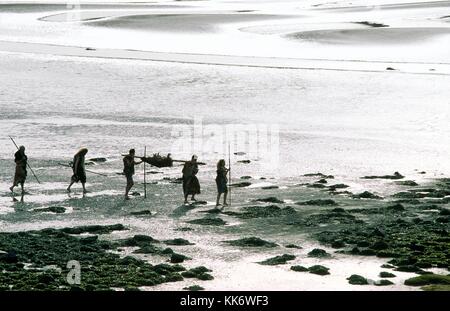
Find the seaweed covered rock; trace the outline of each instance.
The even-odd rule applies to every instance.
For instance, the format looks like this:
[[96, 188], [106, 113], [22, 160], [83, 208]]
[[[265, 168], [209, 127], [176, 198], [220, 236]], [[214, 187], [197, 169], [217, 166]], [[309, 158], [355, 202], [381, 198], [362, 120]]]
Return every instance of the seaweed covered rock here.
[[248, 238], [237, 239], [239, 240], [224, 241], [227, 243], [234, 246], [247, 247], [266, 247], [270, 248], [278, 246], [276, 243], [271, 242], [263, 240], [257, 237], [246, 237]]
[[396, 172], [392, 175], [388, 175], [376, 176], [365, 176], [360, 178], [365, 179], [388, 179], [395, 180], [402, 179], [405, 177], [398, 172]]
[[347, 278], [349, 284], [356, 285], [365, 285], [369, 284], [367, 279], [359, 275], [354, 274]]
[[345, 247], [346, 245], [344, 241], [340, 240], [335, 240], [337, 241], [333, 241], [331, 245], [332, 248], [336, 248], [336, 249]]
[[450, 275], [427, 274], [425, 274], [423, 275], [422, 275], [405, 280], [404, 284], [410, 286], [421, 286], [435, 284], [446, 285], [450, 285]]
[[416, 182], [411, 180], [407, 180], [403, 181], [397, 181], [396, 184], [404, 186], [409, 186], [413, 187], [418, 186], [420, 185]]
[[204, 290], [204, 288], [198, 285], [192, 285], [190, 286], [182, 288], [185, 290], [192, 291], [199, 291]]
[[310, 200], [302, 202], [298, 202], [295, 204], [300, 205], [304, 205], [323, 206], [334, 206], [338, 205], [334, 200], [330, 199], [318, 199], [314, 200]]
[[308, 253], [308, 257], [321, 258], [327, 258], [332, 256], [324, 250], [316, 248], [314, 249]]
[[45, 208], [35, 209], [34, 212], [49, 212], [58, 214], [65, 213], [66, 209], [66, 208], [59, 206], [49, 206], [51, 207]]
[[289, 261], [293, 260], [297, 257], [296, 256], [288, 254], [283, 254], [283, 255], [270, 258], [261, 262], [259, 262], [259, 264], [264, 265], [278, 265], [285, 264]]
[[395, 284], [392, 281], [384, 279], [380, 279], [382, 280], [379, 280], [375, 282], [374, 281], [374, 285], [379, 286], [387, 286]]
[[176, 239], [167, 240], [163, 241], [165, 244], [170, 245], [182, 246], [189, 245], [193, 245], [196, 243], [192, 243], [187, 240], [186, 240], [182, 238], [174, 238]]
[[295, 244], [288, 244], [284, 246], [287, 248], [303, 249], [302, 248], [302, 247]]
[[397, 204], [390, 205], [386, 207], [387, 212], [388, 211], [395, 212], [401, 212], [405, 211], [405, 210], [404, 206], [400, 203], [395, 203]]
[[302, 176], [309, 177], [317, 177], [325, 179], [334, 179], [334, 176], [332, 175], [326, 175], [322, 173], [318, 172], [320, 173], [311, 173], [305, 174]]
[[325, 267], [321, 265], [315, 265], [310, 267], [309, 266], [308, 270], [310, 273], [320, 275], [326, 275], [330, 274], [329, 272], [329, 268]]
[[225, 214], [233, 216], [244, 219], [259, 218], [278, 217], [287, 216], [297, 213], [292, 207], [281, 208], [276, 205], [267, 205], [265, 206], [249, 206], [243, 207], [243, 212], [239, 213], [240, 212], [225, 212]]
[[[143, 286], [151, 286], [181, 278], [172, 274], [185, 270], [182, 266], [174, 265], [161, 266], [157, 265], [153, 266], [140, 259], [130, 256], [124, 258], [109, 251], [116, 247], [117, 243], [98, 239], [97, 236], [79, 237], [73, 236], [65, 232], [93, 231], [100, 233], [110, 231], [111, 227], [103, 228], [93, 227], [70, 230], [66, 229], [47, 229], [36, 231], [8, 233], [0, 233], [0, 245], [2, 249], [14, 250], [17, 255], [17, 262], [11, 263], [0, 260], [0, 268], [4, 272], [0, 274], [0, 284], [5, 284], [13, 290], [109, 290], [113, 288], [137, 288]], [[77, 260], [83, 268], [82, 284], [75, 286], [68, 285], [65, 278], [69, 270], [67, 263], [72, 260]], [[32, 264], [25, 270], [23, 263]]]
[[345, 184], [333, 184], [335, 185], [330, 185], [328, 188], [328, 190], [333, 191], [337, 191], [335, 190], [349, 188], [349, 186]]
[[147, 246], [151, 243], [157, 243], [158, 241], [150, 236], [142, 235], [134, 235], [133, 237], [125, 239], [121, 241], [121, 245], [124, 246], [132, 247], [133, 246]]
[[298, 272], [305, 272], [309, 271], [308, 268], [307, 268], [303, 266], [297, 265], [293, 265], [295, 266], [291, 266], [290, 269], [290, 270]]
[[152, 214], [153, 213], [149, 210], [143, 210], [141, 211], [131, 212], [128, 214], [135, 216], [151, 216]]
[[114, 231], [119, 231], [128, 230], [121, 224], [115, 224], [113, 225], [93, 225], [74, 227], [60, 229], [60, 231], [65, 233], [72, 234], [81, 234], [85, 233], [102, 234], [108, 234]]
[[383, 271], [381, 272], [380, 272], [379, 276], [382, 278], [392, 278], [396, 277], [396, 275], [389, 272]]
[[173, 263], [181, 263], [185, 261], [183, 260], [189, 260], [190, 258], [184, 255], [176, 253], [173, 253], [170, 258], [170, 262]]
[[279, 199], [275, 197], [266, 197], [268, 198], [264, 198], [253, 200], [256, 202], [273, 203], [279, 204], [284, 203], [284, 201]]
[[223, 219], [216, 217], [214, 218], [204, 218], [188, 221], [188, 223], [193, 224], [201, 225], [220, 226], [225, 225], [226, 223]]
[[357, 194], [353, 195], [352, 197], [356, 199], [375, 199], [373, 200], [383, 199], [382, 197], [374, 194], [368, 191], [364, 191], [364, 192]]

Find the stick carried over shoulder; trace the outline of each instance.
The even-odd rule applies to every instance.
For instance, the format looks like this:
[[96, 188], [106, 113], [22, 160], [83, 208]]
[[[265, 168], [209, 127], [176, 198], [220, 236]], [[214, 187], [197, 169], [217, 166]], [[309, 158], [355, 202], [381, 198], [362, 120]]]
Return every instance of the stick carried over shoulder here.
[[[147, 189], [146, 185], [147, 187], [146, 178], [146, 162], [144, 161], [143, 160], [144, 164], [143, 162], [144, 176], [144, 198], [147, 198]], [[144, 159], [146, 156], [146, 145], [144, 148]]]
[[[31, 167], [28, 163], [27, 161], [27, 165], [30, 170], [35, 178], [40, 185], [40, 182], [38, 178]], [[18, 150], [19, 150], [19, 148], [15, 141], [14, 140], [10, 135], [9, 137]]]
[[[85, 169], [85, 171], [90, 173], [99, 175], [101, 176], [108, 177], [108, 175], [100, 173]], [[72, 168], [72, 166], [68, 164], [60, 163], [57, 164], [59, 165]]]
[[231, 189], [230, 184], [232, 183], [231, 176], [231, 157], [230, 146], [230, 142], [228, 146], [229, 160], [229, 169], [228, 171], [229, 175], [228, 192], [229, 197], [230, 201], [230, 207], [232, 202], [231, 197]]

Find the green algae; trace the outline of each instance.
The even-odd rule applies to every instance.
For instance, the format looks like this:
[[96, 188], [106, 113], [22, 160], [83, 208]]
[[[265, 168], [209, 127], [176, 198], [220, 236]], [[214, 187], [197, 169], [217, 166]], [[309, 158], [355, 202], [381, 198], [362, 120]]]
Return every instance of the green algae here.
[[276, 243], [271, 242], [263, 240], [257, 237], [246, 237], [248, 238], [243, 238], [235, 240], [227, 241], [224, 242], [227, 243], [233, 246], [248, 247], [266, 247], [270, 248], [278, 246]]
[[288, 254], [284, 254], [280, 256], [276, 256], [265, 260], [261, 262], [259, 262], [259, 264], [264, 265], [280, 265], [285, 264], [289, 261], [293, 260], [297, 257], [296, 256]]

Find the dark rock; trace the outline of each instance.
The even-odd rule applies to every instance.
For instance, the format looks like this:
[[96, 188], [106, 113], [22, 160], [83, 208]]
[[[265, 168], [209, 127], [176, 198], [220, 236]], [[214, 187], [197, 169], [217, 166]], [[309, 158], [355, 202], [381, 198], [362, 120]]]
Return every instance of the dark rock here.
[[18, 263], [19, 260], [17, 255], [15, 251], [11, 251], [7, 252], [0, 252], [0, 263], [2, 262], [10, 264], [13, 263]]
[[314, 249], [308, 253], [308, 257], [323, 258], [331, 257], [331, 255], [325, 251], [326, 250], [315, 248], [317, 249]]
[[252, 179], [252, 177], [250, 176], [241, 176], [240, 179], [244, 179], [247, 180], [248, 179]]
[[307, 184], [307, 187], [310, 188], [322, 189], [327, 188], [327, 186], [323, 184], [319, 183], [314, 183], [312, 184]]
[[197, 219], [189, 221], [188, 222], [188, 223], [200, 225], [204, 225], [219, 226], [225, 225], [226, 223], [223, 219], [219, 218], [200, 218], [202, 219]]
[[347, 278], [350, 284], [355, 285], [365, 285], [369, 284], [366, 278], [363, 277], [359, 275], [354, 274]]
[[186, 287], [182, 288], [185, 290], [192, 291], [199, 291], [204, 290], [204, 288], [198, 285], [192, 285], [188, 287]]
[[303, 266], [297, 265], [293, 266], [291, 266], [290, 269], [291, 270], [298, 272], [304, 272], [309, 271], [309, 269]]
[[320, 173], [308, 173], [310, 174], [305, 174], [302, 176], [309, 177], [318, 177], [326, 179], [334, 179], [334, 176], [332, 175], [327, 175]]
[[280, 187], [275, 185], [269, 185], [271, 186], [267, 186], [261, 187], [261, 189], [266, 190], [274, 189], [278, 189]]
[[179, 246], [184, 245], [194, 245], [194, 243], [192, 243], [187, 240], [180, 238], [174, 238], [176, 239], [162, 241], [166, 244], [169, 245], [175, 245]]
[[373, 285], [380, 286], [387, 286], [395, 284], [392, 281], [384, 279], [382, 279], [373, 283], [375, 284]]
[[413, 187], [415, 186], [419, 186], [419, 184], [414, 181], [410, 180], [405, 180], [407, 181], [397, 181], [396, 184], [404, 186], [409, 186]]
[[334, 200], [330, 199], [318, 199], [314, 200], [310, 200], [302, 202], [298, 202], [295, 204], [300, 205], [304, 205], [323, 206], [334, 206], [338, 205]]
[[406, 272], [422, 272], [423, 270], [415, 265], [399, 265], [395, 270], [395, 271]]
[[266, 241], [256, 237], [247, 237], [249, 238], [244, 238], [236, 240], [228, 241], [225, 242], [227, 243], [234, 246], [247, 247], [274, 247], [279, 246], [275, 243]]
[[402, 179], [405, 177], [398, 172], [396, 172], [392, 175], [374, 176], [365, 176], [361, 178], [364, 179], [391, 179], [393, 180]]
[[282, 200], [277, 199], [279, 198], [273, 197], [268, 197], [266, 198], [253, 200], [257, 202], [275, 203], [279, 203], [280, 204], [285, 202]]
[[248, 164], [252, 162], [249, 160], [240, 160], [236, 162], [246, 164]]
[[59, 214], [60, 213], [65, 213], [66, 209], [64, 207], [58, 206], [51, 206], [47, 208], [36, 209], [33, 211], [38, 212], [50, 212]]
[[108, 225], [104, 226], [98, 225], [84, 226], [69, 228], [64, 228], [59, 231], [70, 234], [95, 233], [93, 234], [108, 234], [114, 231], [119, 231], [128, 230], [121, 224], [116, 224], [114, 225]]
[[349, 187], [348, 185], [342, 184], [336, 184], [332, 185], [328, 187], [330, 191], [334, 191], [338, 189], [344, 189]]
[[332, 241], [331, 247], [334, 248], [342, 248], [346, 246], [345, 242], [341, 240], [337, 240], [333, 242]]
[[365, 191], [362, 193], [353, 195], [352, 197], [358, 199], [383, 199], [383, 198], [370, 192], [366, 191]]
[[186, 256], [181, 254], [174, 253], [171, 255], [170, 262], [173, 263], [181, 263], [185, 261], [183, 260], [187, 260], [190, 259], [190, 258]]
[[288, 244], [284, 246], [287, 248], [303, 249], [301, 248], [303, 247], [294, 244]]
[[450, 210], [448, 209], [442, 209], [439, 213], [439, 215], [445, 216], [449, 216], [450, 214]]
[[415, 277], [405, 280], [404, 284], [410, 286], [422, 286], [426, 285], [435, 284], [450, 285], [450, 276], [448, 275], [428, 274], [427, 274]]
[[315, 265], [313, 266], [312, 266], [307, 270], [311, 273], [319, 275], [326, 275], [330, 274], [329, 272], [329, 268], [325, 267], [321, 265]]
[[297, 257], [296, 256], [287, 254], [283, 254], [283, 255], [270, 258], [261, 262], [259, 262], [259, 264], [266, 265], [278, 265], [285, 264], [289, 261], [293, 260]]
[[145, 216], [149, 215], [148, 216], [152, 215], [152, 212], [149, 210], [143, 210], [141, 211], [131, 212], [130, 215], [137, 216]]
[[389, 244], [384, 241], [380, 240], [378, 241], [377, 241], [369, 247], [372, 249], [377, 250], [384, 250], [389, 248]]
[[380, 266], [382, 267], [381, 268], [391, 269], [395, 268], [395, 266], [388, 264], [384, 264]]
[[389, 272], [381, 271], [383, 272], [380, 272], [379, 276], [382, 278], [392, 278], [396, 277], [396, 275]]
[[399, 203], [396, 203], [396, 204], [388, 206], [385, 208], [389, 211], [396, 212], [401, 212], [405, 211], [405, 209], [403, 205]]

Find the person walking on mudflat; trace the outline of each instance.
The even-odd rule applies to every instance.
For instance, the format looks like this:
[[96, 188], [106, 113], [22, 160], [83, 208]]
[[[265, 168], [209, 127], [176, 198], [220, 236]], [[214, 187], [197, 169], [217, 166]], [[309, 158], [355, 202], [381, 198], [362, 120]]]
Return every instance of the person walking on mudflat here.
[[71, 178], [71, 182], [67, 189], [68, 192], [70, 192], [71, 188], [74, 183], [81, 182], [83, 189], [83, 194], [87, 193], [85, 186], [86, 180], [85, 161], [85, 157], [88, 152], [88, 148], [81, 148], [75, 155], [73, 159], [72, 167], [73, 171], [73, 175]]
[[129, 149], [129, 154], [124, 157], [123, 160], [124, 167], [123, 172], [126, 178], [127, 182], [125, 192], [125, 200], [129, 200], [129, 192], [133, 186], [134, 185], [133, 176], [135, 173], [135, 165], [141, 164], [144, 161], [136, 162], [135, 161], [135, 149]]
[[220, 206], [219, 200], [220, 201], [221, 194], [224, 194], [223, 205], [224, 206], [228, 206], [227, 202], [228, 188], [227, 184], [228, 182], [227, 175], [229, 170], [225, 167], [225, 161], [226, 160], [222, 159], [218, 161], [217, 166], [217, 175], [215, 180], [216, 182], [218, 194], [217, 193], [216, 207]]
[[188, 202], [188, 196], [192, 194], [191, 200], [196, 202], [195, 195], [200, 193], [200, 186], [199, 181], [196, 175], [198, 172], [197, 156], [193, 154], [191, 161], [185, 162], [182, 172], [184, 177], [182, 177], [183, 181], [184, 203], [187, 204]]
[[18, 151], [15, 154], [15, 161], [16, 165], [14, 178], [13, 183], [13, 185], [8, 189], [10, 189], [12, 193], [14, 191], [14, 187], [18, 186], [20, 183], [21, 187], [22, 195], [24, 192], [24, 186], [27, 176], [27, 157], [25, 153], [25, 148], [24, 146], [20, 146]]

